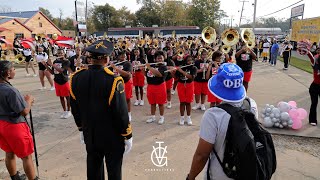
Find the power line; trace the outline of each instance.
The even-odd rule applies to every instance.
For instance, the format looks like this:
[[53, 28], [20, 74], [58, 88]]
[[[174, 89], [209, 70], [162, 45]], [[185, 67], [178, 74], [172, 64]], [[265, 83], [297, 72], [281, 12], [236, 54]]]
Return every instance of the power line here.
[[304, 0], [301, 0], [293, 4], [291, 4], [291, 5], [281, 9], [272, 13], [266, 15], [260, 16], [258, 17], [262, 17], [271, 15], [286, 9], [301, 2]]

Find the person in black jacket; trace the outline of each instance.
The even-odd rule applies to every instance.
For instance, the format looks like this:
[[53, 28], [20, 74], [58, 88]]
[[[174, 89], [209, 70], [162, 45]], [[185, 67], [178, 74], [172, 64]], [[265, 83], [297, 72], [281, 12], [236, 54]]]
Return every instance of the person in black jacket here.
[[129, 120], [123, 80], [120, 76], [116, 76], [105, 66], [109, 60], [109, 56], [113, 50], [113, 44], [105, 40], [98, 40], [86, 49], [90, 54], [91, 64], [87, 69], [80, 70], [71, 76], [70, 81], [71, 88], [70, 89], [72, 113], [81, 136], [82, 132], [86, 146], [87, 156], [87, 179], [90, 180], [104, 179], [103, 170], [103, 158], [105, 158], [108, 174], [108, 179], [117, 180], [121, 180], [121, 172], [123, 153], [131, 151], [132, 143], [132, 132]]

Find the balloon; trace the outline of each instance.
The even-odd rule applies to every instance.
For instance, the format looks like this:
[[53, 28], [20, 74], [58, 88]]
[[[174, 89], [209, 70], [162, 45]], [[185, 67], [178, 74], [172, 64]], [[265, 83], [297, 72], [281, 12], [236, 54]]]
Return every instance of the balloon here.
[[268, 128], [273, 126], [273, 123], [269, 117], [265, 117], [263, 123], [262, 121], [263, 126]]
[[287, 122], [283, 122], [282, 124], [285, 128], [288, 124]]
[[267, 108], [266, 111], [268, 113], [272, 112], [271, 111], [271, 108]]
[[278, 122], [274, 124], [275, 127], [279, 127], [280, 126], [280, 122], [279, 124]]
[[293, 123], [292, 119], [291, 121], [290, 119], [288, 122], [288, 125], [292, 125]]
[[261, 114], [261, 117], [264, 118], [265, 118], [265, 114]]
[[299, 129], [302, 127], [302, 121], [298, 120], [294, 122], [292, 126], [292, 129], [298, 130]]
[[280, 102], [279, 104], [279, 108], [281, 112], [288, 112], [290, 109], [290, 105], [288, 103], [284, 102]]
[[297, 103], [294, 101], [289, 101], [288, 103], [292, 108], [296, 108], [297, 107]]
[[275, 115], [276, 118], [280, 118], [280, 113], [278, 113], [276, 114]]
[[264, 114], [266, 111], [266, 109], [264, 108], [260, 111]]
[[287, 126], [290, 128], [292, 128], [292, 124]]
[[278, 120], [276, 118], [272, 118], [272, 122], [276, 123]]
[[279, 128], [283, 129], [281, 128], [285, 127], [281, 124], [279, 126]]
[[267, 109], [270, 105], [268, 104], [267, 104], [265, 105]]
[[271, 118], [274, 118], [275, 116], [272, 112], [270, 115]]
[[303, 120], [304, 119], [307, 117], [307, 111], [306, 110], [302, 108], [298, 108], [297, 111], [299, 115], [298, 114], [298, 118]]
[[279, 109], [277, 108], [273, 108], [272, 111], [272, 113], [276, 115], [276, 114], [280, 114], [281, 113]]
[[290, 117], [288, 113], [286, 112], [282, 112], [280, 115], [280, 120], [287, 121], [291, 118]]
[[274, 105], [270, 105], [271, 110], [272, 109], [275, 108]]
[[293, 109], [289, 110], [289, 115], [291, 119], [297, 119], [299, 115], [299, 113], [297, 109]]

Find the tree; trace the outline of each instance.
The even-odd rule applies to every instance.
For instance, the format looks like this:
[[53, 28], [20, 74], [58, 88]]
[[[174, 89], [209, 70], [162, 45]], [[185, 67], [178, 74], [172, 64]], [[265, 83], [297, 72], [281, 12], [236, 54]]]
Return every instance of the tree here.
[[93, 23], [95, 26], [96, 30], [100, 31], [104, 31], [110, 27], [117, 27], [121, 26], [120, 22], [118, 20], [116, 10], [116, 9], [107, 3], [103, 6], [95, 6], [95, 8], [93, 10], [92, 17]]
[[160, 6], [162, 7], [161, 14], [161, 25], [164, 26], [173, 26], [184, 25], [188, 25], [188, 21], [186, 13], [187, 5], [180, 0], [176, 0], [178, 1], [166, 1]]
[[39, 7], [39, 11], [40, 11], [45, 15], [51, 20], [53, 20], [53, 17], [49, 10], [41, 7]]
[[192, 0], [192, 3], [190, 8], [189, 19], [192, 19], [192, 25], [194, 25], [198, 26], [202, 28], [206, 26], [217, 27], [218, 21], [220, 17], [220, 16], [225, 15], [223, 13], [219, 12], [220, 8], [220, 1], [218, 0]]
[[144, 0], [144, 4], [143, 5], [135, 14], [138, 22], [138, 24], [145, 26], [159, 25], [160, 27], [161, 13], [160, 3], [152, 0]]
[[127, 7], [123, 6], [125, 7], [123, 7], [117, 11], [117, 16], [119, 17], [120, 23], [122, 26], [126, 26], [128, 25], [132, 26], [136, 26], [137, 19], [134, 13], [133, 15], [127, 8]]

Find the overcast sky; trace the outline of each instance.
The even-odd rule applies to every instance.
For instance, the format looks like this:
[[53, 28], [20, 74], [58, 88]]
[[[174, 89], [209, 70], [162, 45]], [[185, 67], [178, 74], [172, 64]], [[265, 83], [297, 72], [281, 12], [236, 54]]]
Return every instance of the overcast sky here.
[[[63, 11], [64, 17], [68, 16], [72, 16], [74, 9], [74, 0], [0, 0], [0, 7], [9, 7], [15, 11], [19, 11], [36, 10], [40, 7], [43, 7], [50, 10], [50, 11], [54, 16], [58, 16], [60, 7]], [[257, 18], [276, 11], [286, 7], [299, 1], [300, 0], [257, 0]], [[221, 9], [225, 11], [229, 17], [229, 21], [233, 16], [233, 25], [238, 24], [240, 19], [240, 14], [242, 6], [242, 2], [239, 0], [221, 0]], [[136, 0], [88, 0], [88, 5], [102, 5], [108, 3], [118, 9], [125, 5], [130, 11], [134, 12], [138, 10], [140, 6], [136, 4]], [[307, 18], [320, 16], [320, 0], [305, 0], [296, 5], [305, 4], [304, 18]], [[246, 0], [244, 7], [243, 15], [245, 19], [242, 20], [241, 24], [246, 23], [251, 20], [252, 22], [254, 9], [253, 6], [254, 0]], [[278, 18], [290, 18], [291, 7], [287, 9], [272, 15]], [[188, 2], [191, 0], [182, 0]], [[81, 1], [85, 2], [85, 0], [77, 0]]]

